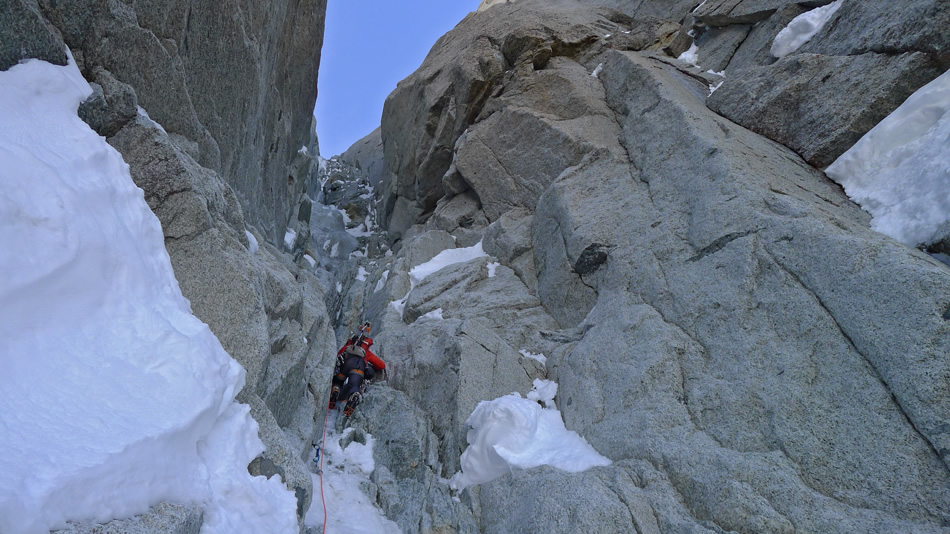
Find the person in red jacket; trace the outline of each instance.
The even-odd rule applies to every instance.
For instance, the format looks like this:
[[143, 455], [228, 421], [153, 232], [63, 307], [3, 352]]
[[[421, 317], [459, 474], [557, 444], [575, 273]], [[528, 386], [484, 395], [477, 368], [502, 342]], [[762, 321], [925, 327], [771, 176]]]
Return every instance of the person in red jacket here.
[[346, 402], [343, 416], [350, 416], [362, 399], [363, 384], [364, 380], [373, 380], [376, 371], [383, 371], [387, 365], [369, 349], [374, 342], [369, 336], [371, 329], [370, 323], [365, 322], [356, 334], [350, 338], [337, 354], [337, 365], [334, 373], [329, 404], [329, 409], [334, 409], [338, 401]]

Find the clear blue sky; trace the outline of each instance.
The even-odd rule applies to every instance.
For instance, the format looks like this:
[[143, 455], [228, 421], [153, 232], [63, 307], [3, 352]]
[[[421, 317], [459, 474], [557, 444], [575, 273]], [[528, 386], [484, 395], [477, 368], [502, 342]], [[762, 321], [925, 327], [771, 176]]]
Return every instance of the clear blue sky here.
[[318, 95], [315, 112], [321, 155], [326, 158], [343, 152], [352, 144], [379, 126], [384, 100], [400, 81], [416, 70], [436, 40], [456, 25], [464, 16], [478, 7], [481, 0], [328, 0], [325, 35], [318, 84]]

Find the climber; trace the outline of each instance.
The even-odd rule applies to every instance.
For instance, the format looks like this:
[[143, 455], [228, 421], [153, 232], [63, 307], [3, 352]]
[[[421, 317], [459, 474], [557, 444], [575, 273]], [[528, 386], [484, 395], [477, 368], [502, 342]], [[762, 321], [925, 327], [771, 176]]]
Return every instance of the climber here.
[[383, 371], [387, 365], [381, 359], [369, 350], [374, 341], [369, 336], [371, 329], [370, 323], [366, 321], [338, 352], [336, 366], [334, 373], [329, 404], [329, 409], [335, 409], [338, 400], [345, 402], [344, 416], [350, 416], [362, 399], [362, 394], [365, 388], [364, 380], [373, 380], [377, 371]]

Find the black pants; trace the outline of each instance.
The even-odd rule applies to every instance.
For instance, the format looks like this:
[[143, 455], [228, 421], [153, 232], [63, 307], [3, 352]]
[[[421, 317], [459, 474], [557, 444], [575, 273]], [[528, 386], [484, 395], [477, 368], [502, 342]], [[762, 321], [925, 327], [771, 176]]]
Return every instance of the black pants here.
[[333, 379], [333, 385], [339, 386], [341, 390], [338, 401], [346, 401], [355, 392], [360, 391], [364, 378], [372, 380], [374, 373], [372, 366], [366, 364], [365, 359], [358, 356], [348, 356], [342, 367]]

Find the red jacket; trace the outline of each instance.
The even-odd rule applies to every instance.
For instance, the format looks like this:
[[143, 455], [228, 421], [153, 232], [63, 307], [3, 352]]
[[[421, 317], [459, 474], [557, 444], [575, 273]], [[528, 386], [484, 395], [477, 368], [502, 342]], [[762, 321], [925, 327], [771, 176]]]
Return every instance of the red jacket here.
[[[369, 347], [373, 344], [373, 340], [371, 338], [365, 337], [361, 345], [366, 354], [366, 361], [379, 371], [385, 369], [386, 365], [380, 358], [370, 351]], [[338, 352], [338, 356], [342, 355], [345, 350], [353, 344], [353, 340], [349, 339], [346, 343]]]

